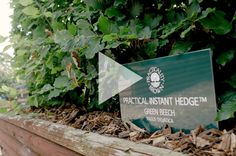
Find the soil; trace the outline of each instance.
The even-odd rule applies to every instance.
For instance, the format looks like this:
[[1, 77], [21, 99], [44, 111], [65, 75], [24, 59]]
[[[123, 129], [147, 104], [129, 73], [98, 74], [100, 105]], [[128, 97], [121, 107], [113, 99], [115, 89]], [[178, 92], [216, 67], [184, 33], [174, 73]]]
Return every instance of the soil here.
[[206, 130], [200, 126], [193, 130], [192, 130], [190, 134], [187, 134], [181, 131], [174, 133], [170, 127], [166, 126], [159, 130], [151, 134], [129, 122], [122, 122], [119, 112], [112, 113], [97, 111], [87, 113], [85, 109], [78, 108], [74, 105], [66, 104], [58, 108], [44, 109], [31, 109], [26, 111], [27, 113], [32, 112], [36, 113], [38, 118], [51, 121], [55, 123], [65, 124], [76, 128], [101, 134], [130, 140], [136, 142], [148, 144], [158, 147], [164, 148], [190, 155], [202, 156], [207, 155], [211, 155], [226, 156], [224, 155], [232, 156], [236, 156], [236, 127], [228, 131], [225, 130], [221, 131], [217, 129], [210, 129]]

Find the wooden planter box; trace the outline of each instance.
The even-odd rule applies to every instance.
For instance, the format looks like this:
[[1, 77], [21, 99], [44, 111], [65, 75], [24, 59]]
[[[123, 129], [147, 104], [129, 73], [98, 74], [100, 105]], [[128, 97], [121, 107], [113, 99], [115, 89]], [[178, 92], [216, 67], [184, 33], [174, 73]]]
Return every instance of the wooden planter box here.
[[38, 155], [43, 156], [80, 156], [84, 155], [89, 156], [109, 156], [107, 155], [122, 156], [130, 155], [137, 156], [142, 156], [146, 155], [151, 156], [182, 156], [183, 154], [175, 152], [165, 149], [155, 147], [148, 145], [136, 143], [130, 141], [112, 137], [103, 136], [98, 134], [80, 130], [70, 127], [63, 125], [57, 124], [42, 120], [19, 116], [15, 116], [13, 117], [4, 115], [0, 115], [0, 146], [2, 149], [3, 156], [34, 156]]

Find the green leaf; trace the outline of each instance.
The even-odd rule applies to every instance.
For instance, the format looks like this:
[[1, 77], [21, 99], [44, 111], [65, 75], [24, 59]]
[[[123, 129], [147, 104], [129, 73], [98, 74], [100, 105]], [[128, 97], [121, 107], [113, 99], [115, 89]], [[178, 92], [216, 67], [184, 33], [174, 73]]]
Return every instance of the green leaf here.
[[0, 108], [0, 114], [3, 114], [8, 112], [8, 108]]
[[55, 88], [61, 89], [66, 88], [69, 84], [70, 86], [70, 79], [69, 81], [68, 77], [64, 76], [60, 76], [56, 78], [53, 85]]
[[47, 36], [45, 32], [45, 26], [41, 25], [37, 26], [37, 27], [33, 32], [33, 39], [36, 40], [40, 38], [45, 38]]
[[235, 39], [236, 39], [236, 25], [235, 23], [234, 30], [232, 32], [231, 37]]
[[42, 94], [49, 91], [53, 89], [53, 87], [49, 84], [45, 84], [42, 88], [38, 93], [38, 94]]
[[105, 15], [106, 15], [110, 18], [115, 17], [120, 17], [124, 15], [119, 11], [120, 10], [116, 8], [112, 6], [113, 7], [111, 7], [107, 9], [106, 8]]
[[225, 82], [232, 86], [232, 87], [236, 89], [236, 73], [231, 76], [230, 80], [226, 80]]
[[77, 26], [73, 23], [69, 24], [68, 25], [68, 30], [71, 35], [75, 36], [77, 32]]
[[85, 55], [87, 59], [92, 59], [95, 55], [98, 51], [99, 52], [104, 49], [104, 43], [101, 43], [100, 39], [101, 40], [99, 37], [92, 37], [94, 38], [90, 38], [89, 43], [87, 44], [89, 44], [85, 50], [84, 51]]
[[5, 41], [6, 39], [7, 38], [0, 35], [0, 43], [6, 42]]
[[51, 90], [48, 96], [48, 100], [49, 100], [55, 97], [58, 97], [62, 91], [63, 90], [57, 89], [53, 89], [55, 90]]
[[58, 31], [54, 34], [53, 38], [55, 42], [56, 43], [62, 46], [66, 45], [67, 44], [69, 40], [73, 39], [73, 36], [66, 30], [60, 30], [62, 31]]
[[206, 10], [202, 11], [202, 12], [201, 16], [196, 19], [195, 21], [198, 21], [207, 17], [208, 15], [209, 14], [215, 12], [215, 8], [207, 8]]
[[159, 37], [162, 39], [164, 39], [176, 32], [181, 28], [186, 21], [186, 19], [184, 19], [180, 21], [176, 24], [172, 23], [169, 23], [165, 26], [163, 32], [162, 30], [162, 35]]
[[32, 106], [39, 107], [39, 103], [37, 97], [38, 96], [32, 95], [34, 96], [29, 96], [27, 100], [28, 103]]
[[77, 21], [76, 24], [77, 28], [79, 29], [78, 32], [79, 35], [82, 35], [90, 37], [91, 36], [95, 36], [95, 33], [91, 30], [93, 27], [87, 20], [81, 19]]
[[51, 25], [55, 33], [57, 30], [61, 30], [65, 29], [64, 24], [56, 21], [53, 21]]
[[145, 49], [146, 53], [149, 57], [150, 58], [155, 58], [157, 54], [156, 50], [157, 50], [158, 45], [159, 47], [159, 42], [157, 39], [148, 43], [147, 44]]
[[190, 50], [193, 44], [192, 42], [184, 41], [178, 41], [176, 42], [175, 42], [169, 55], [175, 55], [184, 53]]
[[114, 5], [114, 6], [125, 5], [127, 4], [127, 0], [115, 0]]
[[29, 6], [25, 7], [22, 11], [23, 13], [29, 16], [34, 16], [32, 17], [39, 15], [40, 12], [39, 11], [36, 7], [32, 6]]
[[93, 8], [94, 9], [98, 10], [103, 9], [106, 5], [107, 1], [108, 2], [110, 1], [102, 0], [83, 0], [84, 3], [88, 6]]
[[130, 13], [132, 17], [136, 17], [140, 15], [143, 10], [143, 5], [138, 2], [139, 1], [134, 1], [134, 3], [132, 3], [132, 5], [130, 9]]
[[87, 67], [87, 72], [90, 74], [87, 75], [88, 79], [88, 80], [92, 80], [92, 79], [97, 77], [98, 74], [96, 69], [95, 66], [90, 63], [89, 63]]
[[3, 84], [1, 88], [4, 92], [9, 92], [10, 90], [10, 88], [4, 84]]
[[27, 6], [34, 3], [34, 1], [32, 0], [19, 0], [19, 4], [24, 5], [22, 6]]
[[60, 66], [55, 66], [57, 67], [53, 67], [51, 71], [51, 74], [55, 74], [63, 70], [64, 69]]
[[153, 28], [157, 27], [160, 23], [160, 21], [161, 21], [163, 17], [159, 15], [158, 15], [155, 17], [153, 17], [149, 14], [145, 14], [144, 19], [143, 21], [146, 26], [148, 26], [153, 29]]
[[120, 26], [119, 29], [120, 29], [119, 36], [117, 36], [126, 40], [138, 39], [138, 37], [136, 33], [132, 33], [131, 30], [131, 28], [129, 27]]
[[107, 49], [116, 48], [122, 44], [126, 44], [125, 43], [124, 41], [120, 42], [122, 41], [113, 41], [115, 42], [111, 42], [107, 44], [105, 48]]
[[3, 52], [4, 52], [8, 51], [11, 47], [12, 49], [12, 45], [8, 45], [4, 47]]
[[225, 119], [233, 118], [234, 116], [235, 111], [236, 113], [236, 92], [229, 92], [225, 93], [220, 99], [220, 102], [222, 105], [220, 110], [218, 111], [216, 119], [218, 121], [227, 120]]
[[232, 25], [225, 17], [225, 13], [221, 11], [217, 10], [216, 11], [210, 14], [205, 18], [201, 20], [200, 21], [201, 25], [206, 29], [208, 29], [213, 30], [216, 34], [221, 35], [227, 34], [227, 33], [231, 31], [232, 27]]
[[234, 58], [235, 50], [233, 49], [231, 49], [225, 52], [222, 52], [218, 58], [217, 58], [216, 62], [221, 65], [224, 66]]
[[102, 42], [109, 42], [118, 40], [118, 38], [119, 38], [117, 33], [110, 33], [112, 34], [104, 35], [103, 38]]
[[49, 18], [53, 17], [53, 16], [52, 12], [47, 11], [47, 12], [42, 13], [45, 14], [43, 15]]
[[147, 39], [151, 38], [151, 34], [152, 32], [150, 28], [149, 27], [145, 27], [145, 28], [141, 30], [138, 34], [139, 39], [143, 40], [141, 39]]
[[16, 54], [17, 52], [17, 55], [21, 56], [26, 54], [28, 51], [24, 49], [21, 49], [17, 50]]
[[180, 37], [182, 38], [186, 38], [185, 37], [191, 30], [195, 28], [195, 25], [192, 25], [190, 26], [185, 30], [181, 33]]
[[123, 38], [126, 39], [130, 40], [134, 39], [138, 39], [138, 38], [137, 34], [130, 34], [128, 35], [124, 35]]
[[234, 14], [234, 16], [232, 20], [232, 21], [236, 21], [236, 14]]
[[47, 59], [45, 63], [46, 67], [50, 69], [53, 69], [54, 65], [53, 64], [53, 60], [54, 56], [52, 55], [50, 55]]
[[196, 0], [194, 0], [189, 7], [186, 8], [186, 12], [188, 17], [191, 18], [194, 16], [196, 16], [200, 11], [201, 13], [201, 8], [199, 4]]
[[117, 33], [118, 31], [118, 26], [111, 21], [106, 17], [102, 16], [100, 16], [100, 18], [98, 20], [98, 27], [101, 32], [105, 34], [113, 33]]
[[79, 29], [89, 28], [93, 27], [92, 26], [87, 20], [81, 19], [76, 22], [78, 23], [76, 23]]

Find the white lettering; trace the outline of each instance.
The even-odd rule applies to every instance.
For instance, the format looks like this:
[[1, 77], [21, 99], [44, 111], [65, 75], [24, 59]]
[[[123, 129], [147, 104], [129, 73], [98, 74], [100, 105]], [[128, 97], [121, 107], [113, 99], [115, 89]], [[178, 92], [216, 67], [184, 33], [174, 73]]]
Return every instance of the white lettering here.
[[174, 123], [173, 119], [171, 118], [165, 118], [157, 117], [156, 120], [157, 118], [157, 122], [166, 123]]
[[171, 109], [159, 109], [160, 116], [175, 116], [175, 110]]
[[149, 100], [149, 104], [152, 105], [172, 105], [172, 101], [173, 97], [150, 97]]
[[155, 122], [157, 120], [155, 119], [157, 118], [148, 116], [146, 117], [148, 121], [152, 121]]
[[192, 106], [199, 106], [199, 102], [198, 104], [199, 100], [199, 98], [197, 97], [175, 97], [175, 104], [181, 106], [189, 106], [187, 105]]
[[158, 109], [152, 108], [145, 108], [144, 111], [145, 114], [148, 115], [158, 115], [159, 113], [158, 114]]
[[173, 105], [173, 103], [177, 106], [193, 106], [197, 107], [198, 106], [202, 103], [206, 103], [207, 101], [207, 97], [148, 97], [150, 98], [144, 97], [124, 97], [122, 98], [122, 102], [123, 104], [127, 104], [146, 105], [159, 105], [166, 106], [164, 105], [171, 106]]

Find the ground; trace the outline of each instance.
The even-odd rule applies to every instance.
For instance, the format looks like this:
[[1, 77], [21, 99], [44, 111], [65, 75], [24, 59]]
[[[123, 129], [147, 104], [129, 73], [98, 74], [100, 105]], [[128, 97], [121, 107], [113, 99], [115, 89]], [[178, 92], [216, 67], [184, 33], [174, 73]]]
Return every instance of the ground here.
[[[197, 127], [188, 134], [182, 131], [175, 132], [172, 128], [166, 126], [159, 130], [153, 133], [149, 133], [143, 129], [141, 129], [132, 123], [130, 122], [122, 122], [119, 112], [113, 112], [113, 113], [98, 111], [88, 112], [82, 108], [78, 108], [78, 106], [66, 103], [58, 108], [46, 108], [48, 109], [40, 108], [41, 109], [26, 107], [28, 108], [23, 109], [23, 115], [29, 115], [38, 118], [50, 121], [56, 123], [64, 124], [76, 128], [97, 133], [104, 135], [126, 139], [136, 142], [141, 143], [149, 144], [158, 147], [166, 148], [171, 150], [188, 154], [201, 156], [204, 155], [217, 155], [222, 156], [226, 155], [231, 156], [236, 155], [236, 127], [228, 131], [224, 130], [223, 131], [216, 129], [205, 129], [201, 126]], [[3, 112], [7, 111], [12, 108], [8, 106], [12, 104], [8, 101], [0, 100], [0, 109]]]
[[236, 155], [236, 127], [228, 131], [225, 130], [223, 131], [216, 129], [205, 129], [200, 126], [191, 131], [191, 133], [187, 134], [182, 131], [174, 132], [170, 127], [166, 126], [159, 130], [154, 133], [149, 133], [142, 129], [141, 129], [130, 122], [122, 122], [119, 112], [110, 113], [106, 112], [96, 111], [87, 113], [86, 110], [79, 108], [75, 105], [65, 104], [58, 108], [36, 109], [30, 109], [25, 111], [25, 113], [29, 113], [37, 118], [39, 118], [57, 123], [64, 124], [80, 129], [93, 132], [99, 133], [99, 134], [127, 139], [135, 142], [149, 144], [158, 147], [166, 148], [175, 151], [181, 152], [186, 154], [197, 155], [201, 156], [204, 155], [227, 155], [231, 156]]

